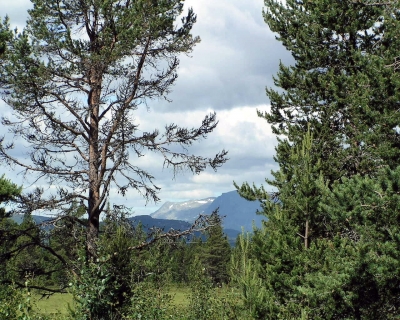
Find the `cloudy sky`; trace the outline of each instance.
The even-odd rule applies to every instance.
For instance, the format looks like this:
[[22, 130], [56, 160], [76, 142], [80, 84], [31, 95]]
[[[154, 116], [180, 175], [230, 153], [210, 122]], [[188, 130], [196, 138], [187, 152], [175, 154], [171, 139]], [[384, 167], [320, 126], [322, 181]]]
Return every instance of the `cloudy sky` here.
[[[173, 122], [190, 127], [198, 126], [202, 118], [211, 111], [216, 111], [219, 122], [217, 129], [204, 140], [195, 145], [189, 150], [194, 153], [211, 157], [223, 149], [228, 150], [230, 160], [216, 172], [209, 170], [194, 176], [189, 172], [183, 172], [174, 178], [171, 170], [162, 168], [163, 160], [149, 153], [139, 160], [134, 159], [135, 164], [148, 170], [155, 176], [157, 185], [161, 188], [159, 204], [150, 203], [145, 206], [145, 202], [134, 190], [124, 198], [111, 190], [111, 203], [122, 203], [132, 208], [134, 214], [147, 214], [153, 212], [166, 201], [179, 201], [216, 196], [234, 189], [233, 182], [241, 183], [247, 181], [259, 185], [264, 182], [265, 177], [270, 177], [270, 171], [277, 168], [273, 158], [276, 141], [267, 122], [257, 117], [256, 110], [267, 111], [269, 102], [265, 94], [265, 87], [273, 85], [273, 75], [277, 73], [279, 61], [290, 64], [291, 58], [263, 21], [262, 12], [263, 0], [186, 0], [186, 7], [192, 7], [197, 16], [197, 21], [192, 34], [201, 36], [201, 43], [196, 46], [190, 57], [182, 56], [179, 71], [179, 77], [169, 97], [173, 102], [159, 101], [152, 102], [149, 109], [138, 110], [136, 117], [141, 125], [141, 130], [150, 131], [155, 128], [163, 128], [165, 124]], [[27, 11], [31, 6], [30, 0], [0, 0], [1, 14], [8, 14], [12, 25], [22, 29], [27, 18]], [[29, 181], [24, 181], [17, 171], [11, 171], [1, 166], [0, 173], [25, 186], [29, 185]], [[6, 105], [0, 101], [0, 114], [8, 112]], [[7, 133], [0, 127], [0, 136]]]

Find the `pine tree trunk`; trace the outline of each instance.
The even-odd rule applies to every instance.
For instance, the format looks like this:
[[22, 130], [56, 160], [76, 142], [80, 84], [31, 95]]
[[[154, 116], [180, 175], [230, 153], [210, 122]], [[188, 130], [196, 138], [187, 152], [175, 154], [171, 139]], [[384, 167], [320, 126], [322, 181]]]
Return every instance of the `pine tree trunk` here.
[[92, 88], [89, 94], [88, 100], [89, 106], [90, 127], [89, 136], [89, 194], [88, 213], [89, 217], [87, 235], [87, 252], [88, 258], [96, 256], [96, 244], [99, 232], [100, 206], [100, 188], [99, 165], [100, 158], [99, 145], [99, 114], [101, 90], [101, 70], [94, 64], [90, 70], [90, 83]]

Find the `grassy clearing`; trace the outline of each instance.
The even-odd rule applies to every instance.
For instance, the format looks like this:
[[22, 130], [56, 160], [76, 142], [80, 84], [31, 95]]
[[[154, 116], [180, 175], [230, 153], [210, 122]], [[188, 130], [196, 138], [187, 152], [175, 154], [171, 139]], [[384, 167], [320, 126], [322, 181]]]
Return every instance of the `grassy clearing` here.
[[33, 294], [33, 298], [32, 300], [35, 310], [42, 314], [46, 315], [59, 314], [64, 315], [68, 313], [68, 304], [73, 308], [73, 298], [72, 294], [66, 293], [67, 294], [56, 293], [46, 298], [42, 298], [42, 296], [38, 294]]
[[169, 292], [173, 298], [172, 303], [176, 306], [187, 307], [189, 304], [189, 296], [191, 291], [190, 287], [189, 287], [173, 286], [175, 287], [171, 287]]
[[[67, 315], [68, 313], [68, 305], [73, 309], [74, 303], [72, 294], [67, 293], [65, 294], [56, 293], [47, 298], [41, 298], [41, 295], [33, 293], [33, 298], [32, 300], [34, 308], [36, 311], [44, 315], [56, 315], [54, 314]], [[172, 286], [169, 291], [172, 297], [172, 303], [177, 307], [185, 308], [189, 306], [190, 298], [191, 288], [182, 286]], [[218, 297], [223, 298], [227, 298], [229, 295], [232, 299], [232, 293], [237, 296], [237, 292], [233, 293], [231, 288], [227, 287], [221, 288], [215, 288]]]
[[[68, 304], [73, 308], [73, 298], [72, 294], [66, 293], [67, 294], [56, 293], [48, 297], [43, 298], [38, 294], [33, 294], [33, 298], [32, 301], [35, 309], [42, 314], [47, 315], [56, 314], [60, 314], [64, 315], [68, 313]], [[189, 304], [190, 287], [173, 286], [175, 287], [171, 287], [169, 292], [173, 298], [172, 303], [176, 306], [187, 307]]]

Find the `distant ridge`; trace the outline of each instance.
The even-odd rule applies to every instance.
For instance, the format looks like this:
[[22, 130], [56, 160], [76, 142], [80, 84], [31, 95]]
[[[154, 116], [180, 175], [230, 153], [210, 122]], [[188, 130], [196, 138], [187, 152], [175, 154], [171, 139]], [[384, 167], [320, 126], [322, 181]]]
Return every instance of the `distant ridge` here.
[[162, 205], [158, 210], [151, 214], [150, 213], [151, 217], [160, 219], [164, 219], [181, 220], [189, 222], [193, 222], [200, 214], [205, 213], [205, 211], [216, 198], [212, 197], [203, 199], [197, 200], [192, 200], [181, 202], [167, 202]]
[[[253, 224], [257, 227], [261, 227], [261, 222], [266, 217], [256, 214], [257, 210], [261, 211], [260, 203], [256, 201], [249, 201], [243, 198], [235, 191], [231, 191], [222, 194], [221, 196], [215, 198], [211, 197], [197, 200], [192, 200], [181, 202], [166, 202], [156, 211], [150, 215], [146, 215], [134, 216], [129, 219], [135, 222], [141, 223], [146, 231], [152, 227], [162, 228], [165, 232], [171, 229], [180, 230], [187, 230], [200, 214], [211, 214], [215, 209], [219, 208], [219, 214], [224, 217], [223, 222], [224, 231], [232, 244], [243, 227], [247, 231], [252, 231]], [[37, 223], [52, 219], [51, 217], [32, 215], [33, 220]], [[22, 223], [23, 215], [15, 215], [10, 218], [18, 223]]]
[[[39, 224], [45, 221], [53, 219], [52, 217], [47, 216], [31, 215], [31, 216], [33, 220], [36, 224]], [[23, 222], [24, 216], [25, 215], [19, 214], [15, 214], [11, 216], [10, 219], [19, 224], [20, 224]]]
[[[145, 232], [148, 232], [150, 228], [159, 228], [166, 232], [172, 229], [177, 230], [183, 231], [188, 229], [192, 226], [190, 222], [180, 220], [164, 219], [153, 218], [149, 215], [140, 215], [129, 218], [135, 225], [141, 223]], [[224, 231], [228, 238], [228, 240], [232, 246], [234, 245], [237, 237], [241, 230], [234, 230], [225, 228]], [[37, 225], [45, 221], [53, 219], [50, 217], [34, 215], [31, 216], [33, 220]], [[23, 215], [16, 214], [10, 217], [10, 219], [19, 224], [21, 224], [23, 220]], [[52, 225], [44, 227], [44, 230], [52, 230]], [[198, 238], [202, 235], [198, 232], [194, 233]]]
[[256, 214], [257, 210], [261, 211], [261, 207], [259, 201], [249, 201], [243, 198], [242, 199], [235, 189], [234, 191], [227, 192], [216, 198], [209, 198], [197, 200], [192, 200], [181, 202], [166, 202], [156, 211], [150, 215], [155, 218], [168, 219], [178, 219], [192, 223], [200, 214], [211, 214], [215, 209], [219, 208], [219, 215], [224, 216], [223, 225], [225, 229], [241, 230], [242, 226], [246, 231], [252, 231], [253, 223], [258, 227], [262, 226], [260, 222], [266, 218]]

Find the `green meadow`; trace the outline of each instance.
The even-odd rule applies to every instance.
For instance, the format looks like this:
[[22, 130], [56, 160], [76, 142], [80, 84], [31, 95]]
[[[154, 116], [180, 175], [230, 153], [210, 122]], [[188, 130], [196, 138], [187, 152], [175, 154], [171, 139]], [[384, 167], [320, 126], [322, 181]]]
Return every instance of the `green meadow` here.
[[[67, 315], [69, 308], [73, 309], [75, 304], [72, 293], [56, 293], [50, 296], [43, 297], [42, 295], [32, 292], [32, 304], [35, 311], [46, 316], [57, 315]], [[190, 302], [191, 288], [183, 286], [172, 286], [169, 290], [172, 300], [171, 302], [174, 306], [182, 308], [187, 308]], [[214, 288], [213, 290], [217, 297], [221, 298], [228, 297], [228, 295], [233, 293], [234, 296], [239, 296], [237, 290], [225, 286], [222, 288]]]

